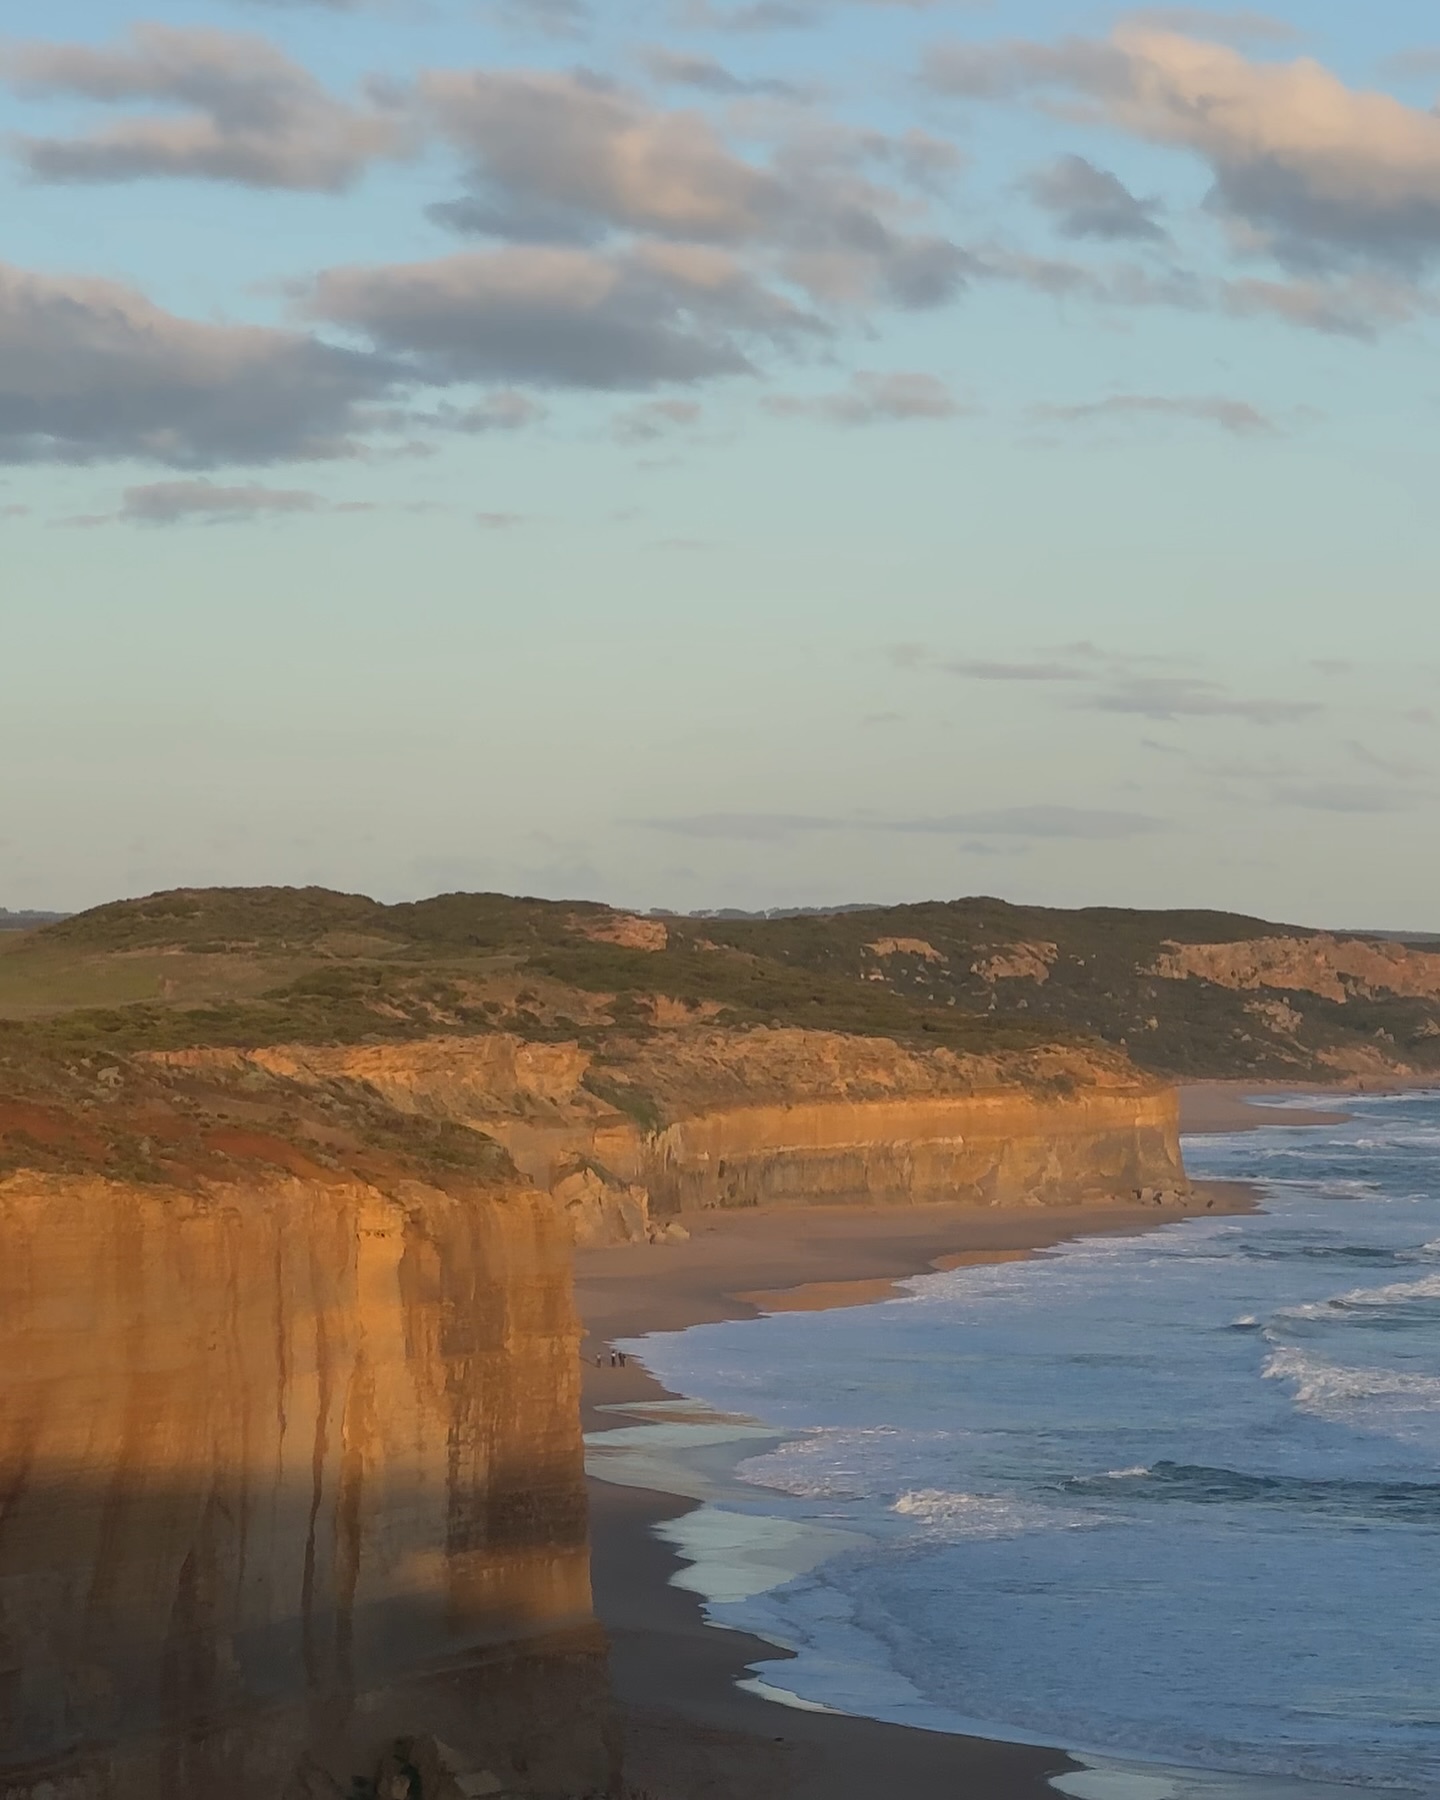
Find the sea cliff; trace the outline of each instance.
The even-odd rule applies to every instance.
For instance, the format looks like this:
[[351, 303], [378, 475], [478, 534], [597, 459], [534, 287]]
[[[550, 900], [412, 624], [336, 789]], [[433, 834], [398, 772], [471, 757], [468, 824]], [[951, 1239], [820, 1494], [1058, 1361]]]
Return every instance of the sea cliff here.
[[679, 1030], [602, 1064], [576, 1043], [533, 1044], [504, 1034], [406, 1044], [174, 1052], [156, 1059], [168, 1065], [240, 1075], [246, 1070], [290, 1081], [355, 1083], [402, 1111], [480, 1129], [504, 1145], [519, 1167], [562, 1201], [580, 1243], [626, 1241], [709, 1208], [816, 1203], [914, 1204], [945, 1199], [991, 1205], [1120, 1200], [1185, 1188], [1174, 1090], [1103, 1051], [1052, 1050], [1020, 1057], [987, 1058], [908, 1048], [889, 1040], [789, 1029]]
[[415, 1180], [380, 1186], [319, 1171], [304, 1180], [275, 1171], [249, 1179], [164, 1186], [22, 1172], [0, 1182], [0, 1794], [11, 1800], [258, 1800], [347, 1794], [394, 1740], [432, 1734], [511, 1790], [598, 1794], [611, 1780], [602, 1650], [591, 1620], [575, 1323], [564, 1228], [551, 1201], [519, 1180], [452, 1192]]

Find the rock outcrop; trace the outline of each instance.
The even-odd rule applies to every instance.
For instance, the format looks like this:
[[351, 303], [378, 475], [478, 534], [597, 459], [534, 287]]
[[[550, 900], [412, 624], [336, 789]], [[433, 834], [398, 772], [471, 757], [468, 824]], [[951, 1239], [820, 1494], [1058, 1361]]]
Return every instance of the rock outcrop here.
[[1316, 934], [1307, 936], [1275, 936], [1223, 944], [1170, 944], [1155, 963], [1153, 973], [1170, 980], [1196, 978], [1236, 990], [1274, 989], [1314, 995], [1343, 1004], [1353, 998], [1370, 999], [1382, 994], [1417, 998], [1440, 998], [1440, 954], [1393, 943]]
[[276, 1170], [177, 1187], [23, 1171], [0, 1181], [0, 1795], [12, 1800], [262, 1800], [349, 1790], [387, 1741], [428, 1731], [504, 1777], [506, 1792], [605, 1792], [611, 1779], [603, 1650], [591, 1619], [578, 1397], [578, 1348], [564, 1224], [552, 1199], [515, 1180], [443, 1188], [412, 1179], [376, 1186], [345, 1173], [298, 1178]]

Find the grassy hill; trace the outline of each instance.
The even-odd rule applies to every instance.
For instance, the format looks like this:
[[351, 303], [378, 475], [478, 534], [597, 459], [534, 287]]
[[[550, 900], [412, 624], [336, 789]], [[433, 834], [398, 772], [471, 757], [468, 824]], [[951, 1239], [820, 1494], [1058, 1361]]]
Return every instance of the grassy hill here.
[[645, 1035], [685, 1015], [723, 1025], [798, 1025], [987, 1052], [1097, 1039], [1122, 1048], [1143, 1068], [1184, 1076], [1323, 1076], [1383, 1069], [1440, 1070], [1440, 957], [1423, 948], [1213, 912], [1027, 909], [989, 898], [764, 918], [635, 918], [596, 904], [457, 893], [394, 906], [325, 889], [187, 889], [113, 904], [0, 940], [0, 1057], [223, 1044], [378, 1041], [502, 1029], [537, 1039], [576, 1038], [600, 1052], [618, 1035]]

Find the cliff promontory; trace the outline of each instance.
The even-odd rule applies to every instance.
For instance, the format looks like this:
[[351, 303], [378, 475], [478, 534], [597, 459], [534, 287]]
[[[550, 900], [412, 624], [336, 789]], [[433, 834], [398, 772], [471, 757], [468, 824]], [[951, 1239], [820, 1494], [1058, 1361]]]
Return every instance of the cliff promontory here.
[[265, 1092], [93, 1058], [70, 1069], [36, 1064], [29, 1093], [0, 1104], [0, 1280], [0, 1793], [25, 1800], [339, 1800], [405, 1739], [446, 1743], [483, 1792], [602, 1793], [613, 1779], [603, 1648], [591, 1618], [578, 1388], [578, 1331], [570, 1294], [568, 1233], [553, 1204], [476, 1134], [426, 1134], [370, 1101], [336, 1100], [272, 1081]]

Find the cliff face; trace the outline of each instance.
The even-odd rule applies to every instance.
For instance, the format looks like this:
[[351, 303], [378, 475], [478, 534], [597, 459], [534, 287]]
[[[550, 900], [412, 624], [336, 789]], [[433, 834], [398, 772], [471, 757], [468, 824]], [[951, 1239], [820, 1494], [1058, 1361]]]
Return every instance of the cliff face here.
[[607, 1785], [602, 1654], [591, 1633], [577, 1356], [565, 1232], [551, 1201], [520, 1183], [455, 1193], [412, 1180], [383, 1189], [344, 1176], [297, 1179], [273, 1171], [250, 1180], [171, 1188], [24, 1172], [0, 1181], [0, 1794], [61, 1800], [277, 1800], [307, 1754], [347, 1789], [388, 1737], [424, 1731], [471, 1749], [511, 1787], [598, 1792]]
[[1091, 1093], [1049, 1098], [1016, 1093], [744, 1108], [707, 1113], [668, 1127], [647, 1150], [645, 1161], [653, 1210], [658, 1214], [722, 1207], [856, 1201], [893, 1204], [956, 1201], [980, 1205], [1051, 1204], [1129, 1196], [1144, 1188], [1181, 1189], [1185, 1184], [1174, 1092], [1159, 1090], [1147, 1093]]
[[955, 1199], [981, 1204], [1053, 1204], [1185, 1186], [1174, 1092], [1102, 1052], [1050, 1051], [1021, 1060], [910, 1050], [887, 1040], [796, 1030], [727, 1031], [700, 1029], [656, 1035], [599, 1071], [615, 1106], [584, 1086], [592, 1058], [576, 1045], [529, 1045], [510, 1038], [434, 1040], [425, 1044], [182, 1053], [169, 1061], [221, 1058], [293, 1080], [360, 1082], [404, 1109], [477, 1127], [504, 1144], [519, 1166], [563, 1201], [579, 1243], [632, 1240], [679, 1214], [710, 1208], [817, 1202], [912, 1203]]

